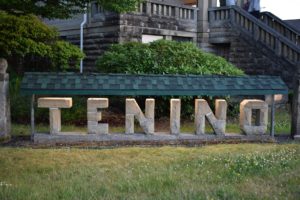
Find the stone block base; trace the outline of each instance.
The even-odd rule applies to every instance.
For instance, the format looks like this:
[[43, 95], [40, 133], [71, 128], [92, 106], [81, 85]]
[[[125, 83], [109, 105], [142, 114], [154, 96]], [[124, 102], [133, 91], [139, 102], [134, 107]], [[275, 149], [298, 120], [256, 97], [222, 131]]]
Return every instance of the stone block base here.
[[88, 144], [86, 145], [96, 144], [100, 146], [116, 146], [139, 145], [198, 145], [205, 144], [228, 143], [258, 142], [275, 142], [274, 138], [268, 135], [242, 135], [236, 134], [214, 135], [200, 135], [186, 134], [182, 133], [178, 135], [172, 135], [164, 133], [157, 133], [149, 135], [142, 134], [128, 134], [120, 133], [97, 135], [99, 134], [72, 133], [61, 133], [57, 135], [53, 135], [41, 133], [35, 133], [34, 136], [34, 143], [38, 145], [63, 145], [61, 144], [73, 145]]
[[300, 135], [295, 135], [294, 138], [294, 140], [299, 141], [300, 141]]

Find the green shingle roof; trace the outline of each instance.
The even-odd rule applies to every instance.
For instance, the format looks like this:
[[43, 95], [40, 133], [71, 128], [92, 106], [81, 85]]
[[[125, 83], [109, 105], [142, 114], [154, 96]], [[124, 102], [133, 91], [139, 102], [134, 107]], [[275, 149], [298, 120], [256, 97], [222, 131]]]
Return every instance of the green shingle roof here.
[[240, 77], [220, 76], [182, 75], [139, 75], [117, 74], [109, 74], [89, 73], [85, 74], [73, 73], [25, 73], [21, 87], [21, 92], [26, 95], [30, 95], [34, 94], [39, 95], [91, 95], [114, 96], [178, 96], [217, 95], [256, 95], [279, 94], [288, 94], [288, 88], [280, 77], [270, 76], [244, 76]]

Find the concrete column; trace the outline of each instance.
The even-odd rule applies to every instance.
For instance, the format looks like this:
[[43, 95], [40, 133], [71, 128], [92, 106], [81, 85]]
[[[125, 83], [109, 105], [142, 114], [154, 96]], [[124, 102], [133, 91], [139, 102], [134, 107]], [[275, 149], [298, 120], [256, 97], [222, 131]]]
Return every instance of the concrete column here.
[[220, 7], [226, 6], [226, 0], [219, 0]]
[[198, 17], [198, 42], [199, 44], [204, 43], [208, 43], [209, 33], [209, 25], [208, 18], [209, 20], [208, 13], [208, 9], [211, 7], [216, 7], [217, 5], [217, 1], [215, 0], [202, 0], [198, 1], [198, 10], [199, 8]]
[[294, 135], [294, 139], [300, 140], [300, 63], [298, 63], [297, 66], [297, 70], [298, 72], [296, 76], [295, 75], [294, 86], [293, 104], [292, 107], [292, 122], [291, 133], [293, 137]]
[[[100, 123], [98, 122], [102, 120], [102, 116], [101, 109], [108, 108], [109, 104], [109, 100], [106, 98], [89, 98], [87, 102], [87, 111], [88, 129], [88, 133], [91, 134], [108, 134], [109, 132], [109, 125], [106, 123]], [[100, 112], [99, 110], [100, 108]]]
[[49, 112], [50, 130], [50, 134], [59, 134], [61, 131], [61, 108], [71, 108], [72, 106], [72, 98], [39, 98], [38, 101], [38, 107], [41, 108], [49, 108]]
[[219, 0], [210, 0], [209, 3], [209, 7], [217, 7], [218, 1]]
[[242, 7], [243, 7], [244, 3], [245, 5], [246, 0], [237, 0], [237, 6]]
[[170, 104], [170, 133], [174, 135], [179, 135], [180, 133], [180, 126], [181, 108], [181, 100], [179, 99], [171, 99]]
[[152, 14], [151, 2], [148, 2], [147, 0], [146, 5], [146, 12], [149, 16], [150, 15]]
[[1, 140], [8, 139], [10, 136], [11, 125], [10, 112], [9, 90], [9, 76], [6, 72], [8, 65], [6, 60], [1, 58], [0, 59], [0, 138]]

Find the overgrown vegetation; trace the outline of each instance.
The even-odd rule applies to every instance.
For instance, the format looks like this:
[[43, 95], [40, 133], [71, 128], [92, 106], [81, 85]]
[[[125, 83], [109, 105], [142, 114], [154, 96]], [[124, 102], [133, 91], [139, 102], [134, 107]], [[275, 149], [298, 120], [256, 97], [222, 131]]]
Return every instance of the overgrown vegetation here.
[[43, 199], [47, 200], [56, 199], [183, 199], [300, 199], [300, 144], [277, 145], [265, 144], [231, 144], [229, 145], [218, 145], [199, 148], [176, 148], [172, 147], [154, 148], [126, 148], [99, 150], [66, 148], [60, 149], [0, 148], [0, 199], [26, 200]]
[[136, 42], [132, 42], [123, 44], [118, 44], [112, 45], [108, 51], [98, 59], [97, 64], [99, 72], [112, 73], [148, 74], [179, 74], [216, 75], [243, 75], [242, 71], [228, 62], [224, 58], [208, 53], [206, 53], [199, 49], [195, 44], [186, 42], [179, 42], [163, 40], [159, 40], [148, 44], [144, 44]]
[[[239, 69], [221, 57], [208, 53], [204, 52], [198, 48], [195, 44], [187, 42], [180, 42], [163, 40], [159, 40], [148, 44], [144, 44], [136, 42], [131, 42], [123, 44], [116, 44], [111, 46], [111, 48], [100, 57], [97, 62], [98, 71], [105, 73], [117, 73], [140, 74], [185, 74], [208, 75], [243, 75], [244, 73]], [[182, 100], [182, 117], [192, 119], [194, 110], [194, 97], [180, 97]], [[169, 98], [164, 97], [162, 98], [156, 98], [156, 115], [159, 117], [168, 115], [169, 111]], [[137, 99], [142, 106], [144, 103], [144, 99], [142, 98]], [[213, 99], [205, 97], [213, 106], [214, 102]], [[233, 108], [234, 107], [231, 103], [229, 107]]]

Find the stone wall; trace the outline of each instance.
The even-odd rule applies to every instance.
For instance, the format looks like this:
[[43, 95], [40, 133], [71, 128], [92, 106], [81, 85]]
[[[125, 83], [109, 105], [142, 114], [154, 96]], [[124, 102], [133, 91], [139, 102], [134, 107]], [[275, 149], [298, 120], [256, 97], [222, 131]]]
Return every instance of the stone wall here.
[[142, 34], [149, 35], [153, 35], [162, 36], [166, 39], [172, 40], [172, 36], [178, 37], [189, 38], [196, 43], [196, 24], [192, 22], [188, 21], [184, 22], [175, 18], [164, 17], [162, 16], [151, 16], [147, 14], [123, 14], [120, 18], [120, 42], [133, 41], [137, 41], [142, 42]]
[[[93, 16], [89, 14], [87, 23], [84, 28], [84, 53], [86, 54], [86, 58], [84, 60], [84, 71], [95, 71], [95, 63], [97, 59], [111, 44], [118, 43], [119, 41], [120, 26], [119, 25], [119, 15], [113, 13], [105, 12], [106, 13], [98, 14]], [[54, 26], [58, 29], [62, 38], [80, 47], [80, 25], [83, 19], [82, 14], [81, 16], [77, 16], [70, 20], [60, 20], [46, 21], [47, 24]]]
[[[297, 68], [296, 65], [300, 60], [300, 50], [294, 42], [265, 22], [254, 17], [247, 12], [238, 7], [225, 7], [221, 8], [210, 8], [209, 10], [210, 26], [209, 39], [206, 46], [206, 50], [222, 56], [238, 67], [242, 69], [249, 75], [271, 75], [280, 76], [286, 83], [290, 89], [292, 89], [295, 72]], [[282, 24], [282, 28], [287, 31], [290, 31], [289, 27]]]
[[[102, 10], [93, 4], [92, 5], [91, 13], [88, 14], [88, 21], [84, 28], [84, 51], [87, 56], [84, 60], [84, 71], [95, 71], [95, 63], [97, 59], [111, 44], [132, 41], [137, 41], [141, 42], [143, 34], [148, 35], [163, 36], [163, 38], [169, 40], [181, 38], [196, 42], [197, 33], [197, 8], [193, 8], [189, 6], [182, 5], [182, 1], [164, 0], [166, 1], [154, 0], [150, 0], [145, 3], [140, 5], [142, 6], [135, 12], [126, 14], [118, 14]], [[79, 46], [80, 42], [80, 25], [83, 20], [83, 15], [78, 15], [73, 18], [68, 20], [44, 20], [48, 24], [54, 26], [58, 29], [62, 38], [69, 41], [74, 44]]]
[[286, 83], [290, 89], [293, 88], [294, 73], [296, 70], [296, 66], [290, 63], [284, 59], [276, 55], [275, 53], [259, 42], [256, 41], [252, 38], [238, 32], [239, 31], [234, 31], [230, 33], [225, 33], [231, 36], [227, 38], [226, 43], [216, 44], [211, 44], [207, 45], [205, 50], [223, 57], [236, 66], [245, 71], [246, 74], [251, 75], [271, 75], [280, 76]]

